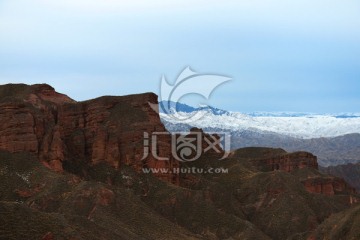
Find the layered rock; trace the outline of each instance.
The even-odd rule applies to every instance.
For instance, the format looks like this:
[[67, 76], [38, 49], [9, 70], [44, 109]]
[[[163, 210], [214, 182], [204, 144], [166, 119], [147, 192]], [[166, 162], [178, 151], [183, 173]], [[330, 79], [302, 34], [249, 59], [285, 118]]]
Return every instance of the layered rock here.
[[[119, 97], [103, 97], [83, 102], [77, 102], [66, 96], [58, 93], [50, 86], [45, 84], [37, 85], [22, 85], [9, 84], [0, 87], [0, 150], [5, 150], [13, 153], [18, 152], [29, 152], [35, 154], [47, 166], [57, 171], [61, 171], [65, 168], [70, 171], [86, 175], [86, 168], [100, 163], [106, 163], [116, 168], [126, 165], [132, 166], [139, 173], [143, 167], [156, 168], [171, 168], [176, 167], [178, 163], [172, 158], [170, 144], [171, 136], [165, 134], [158, 139], [156, 151], [158, 155], [167, 157], [168, 161], [159, 161], [150, 153], [146, 158], [142, 159], [144, 154], [144, 133], [150, 135], [154, 132], [167, 132], [162, 124], [158, 115], [149, 105], [149, 103], [157, 104], [157, 95], [149, 93]], [[158, 177], [167, 181], [178, 182], [178, 176], [173, 174], [169, 173], [157, 173]]]
[[359, 200], [352, 195], [356, 194], [356, 190], [347, 183], [344, 179], [327, 175], [320, 174], [318, 171], [318, 166], [317, 157], [310, 153], [306, 152], [300, 152], [288, 153], [281, 149], [261, 148], [245, 148], [237, 150], [234, 154], [235, 157], [240, 156], [244, 159], [250, 158], [250, 162], [259, 170], [265, 172], [287, 172], [293, 174], [298, 177], [300, 181], [308, 192], [330, 196], [337, 195], [346, 195], [345, 200], [350, 205], [355, 203]]
[[263, 159], [258, 160], [258, 164], [264, 168], [270, 171], [280, 170], [282, 171], [291, 172], [298, 169], [309, 168], [318, 169], [317, 157], [310, 153], [306, 152], [296, 152], [292, 153], [288, 153], [275, 156], [269, 158]]
[[328, 174], [342, 178], [352, 186], [358, 190], [356, 191], [360, 191], [360, 165], [359, 163], [357, 164], [349, 164], [345, 165], [331, 166], [324, 168], [320, 168], [320, 171]]
[[[209, 143], [205, 139], [217, 140], [220, 136], [204, 134], [201, 129], [193, 129], [186, 137], [191, 138], [201, 136], [201, 145], [203, 150], [213, 146], [209, 151], [197, 160], [182, 163], [182, 167], [205, 169], [226, 169], [226, 172], [198, 173], [188, 173], [181, 175], [181, 185], [167, 184], [147, 174], [137, 174], [143, 167], [171, 169], [179, 164], [172, 159], [170, 138], [160, 121], [158, 115], [148, 106], [148, 102], [157, 103], [156, 95], [150, 93], [121, 97], [104, 97], [79, 103], [72, 100], [56, 102], [43, 99], [51, 93], [48, 86], [37, 88], [27, 86], [20, 91], [11, 91], [4, 96], [0, 86], [0, 109], [2, 123], [9, 128], [0, 127], [0, 132], [8, 138], [0, 141], [5, 152], [0, 151], [0, 211], [4, 221], [0, 222], [0, 235], [17, 239], [50, 239], [78, 237], [86, 239], [204, 239], [297, 239], [315, 230], [320, 223], [333, 214], [347, 208], [359, 200], [341, 180], [320, 174], [317, 170], [316, 157], [308, 153], [287, 153], [281, 149], [259, 148], [238, 149], [226, 159], [219, 161], [225, 152], [216, 150], [220, 145]], [[179, 179], [178, 175], [159, 171], [156, 176], [160, 179], [176, 183]], [[143, 159], [144, 146], [150, 146], [151, 135], [158, 133], [155, 148], [149, 147], [149, 154]], [[59, 174], [40, 165], [38, 158], [51, 169], [64, 172]], [[156, 160], [155, 155], [169, 159], [165, 161]], [[46, 89], [46, 94], [41, 94], [42, 89]]]
[[307, 191], [313, 193], [323, 194], [331, 196], [333, 195], [340, 194], [355, 194], [356, 190], [346, 183], [343, 179], [335, 177], [330, 176], [328, 177], [312, 177], [302, 181]]

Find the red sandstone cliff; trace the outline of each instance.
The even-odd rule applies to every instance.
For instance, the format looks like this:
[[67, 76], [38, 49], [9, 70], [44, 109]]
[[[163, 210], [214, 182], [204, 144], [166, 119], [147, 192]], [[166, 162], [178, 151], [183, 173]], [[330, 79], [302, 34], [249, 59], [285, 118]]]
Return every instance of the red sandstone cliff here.
[[[37, 155], [44, 164], [57, 171], [62, 171], [64, 167], [70, 168], [74, 171], [83, 171], [80, 166], [97, 164], [101, 162], [106, 162], [117, 169], [125, 164], [131, 166], [139, 172], [143, 167], [166, 168], [176, 167], [179, 163], [171, 158], [170, 136], [165, 135], [159, 138], [157, 146], [158, 155], [168, 157], [169, 161], [158, 161], [151, 155], [142, 161], [144, 133], [161, 132], [166, 132], [157, 113], [151, 109], [148, 103], [157, 103], [157, 95], [149, 93], [119, 97], [107, 96], [83, 102], [77, 102], [62, 94], [57, 93], [51, 86], [44, 84], [37, 85], [9, 84], [0, 87], [0, 150], [6, 150], [12, 153], [26, 151]], [[178, 182], [178, 175], [159, 173], [158, 177], [164, 180], [172, 182]]]
[[[86, 167], [102, 163], [106, 163], [115, 168], [120, 168], [124, 165], [130, 166], [140, 173], [143, 167], [169, 169], [168, 173], [160, 173], [156, 174], [160, 179], [179, 184], [179, 175], [171, 173], [171, 169], [179, 167], [179, 162], [174, 159], [171, 153], [171, 135], [159, 135], [156, 147], [156, 154], [151, 154], [153, 148], [149, 147], [150, 153], [146, 159], [142, 160], [144, 152], [144, 133], [167, 132], [160, 120], [159, 115], [150, 107], [149, 103], [157, 104], [157, 96], [152, 93], [124, 96], [120, 97], [108, 96], [82, 102], [77, 102], [65, 95], [56, 92], [51, 86], [44, 84], [31, 85], [17, 84], [9, 84], [0, 87], [0, 150], [5, 150], [13, 153], [25, 151], [37, 155], [43, 164], [56, 171], [68, 170], [81, 175], [86, 175]], [[298, 152], [292, 153], [280, 152], [270, 157], [262, 158], [255, 158], [252, 162], [263, 171], [281, 171], [292, 172], [296, 170], [305, 168], [318, 169], [317, 157], [307, 152]], [[342, 192], [353, 193], [353, 188], [349, 187], [343, 180], [336, 178], [309, 177], [301, 180], [309, 192], [331, 195]], [[220, 159], [225, 152], [213, 152], [207, 154], [208, 158], [215, 154]], [[203, 133], [201, 129], [194, 128], [188, 137], [198, 132]], [[154, 155], [167, 158], [168, 161], [154, 159]], [[202, 145], [205, 150], [208, 146], [203, 138]]]
[[306, 152], [296, 152], [292, 153], [286, 153], [263, 159], [259, 159], [255, 161], [257, 165], [262, 167], [264, 169], [271, 171], [279, 170], [289, 172], [291, 172], [297, 169], [310, 168], [312, 168], [318, 170], [318, 168], [317, 157], [310, 153]]
[[309, 178], [302, 181], [305, 187], [308, 192], [317, 193], [319, 193], [331, 196], [331, 195], [340, 194], [355, 194], [356, 190], [345, 182], [343, 179], [335, 177], [330, 176], [328, 177], [309, 177]]
[[[142, 167], [172, 169], [180, 164], [171, 157], [170, 135], [159, 136], [155, 155], [169, 158], [169, 161], [157, 161], [151, 154], [143, 160], [144, 133], [165, 132], [164, 128], [157, 114], [149, 107], [148, 103], [157, 103], [157, 95], [150, 93], [120, 97], [103, 97], [83, 102], [77, 102], [64, 95], [57, 93], [49, 85], [0, 85], [0, 149], [14, 153], [23, 151], [32, 153], [12, 154], [0, 151], [1, 210], [6, 220], [2, 230], [10, 231], [9, 237], [18, 234], [15, 228], [33, 234], [35, 228], [38, 232], [38, 239], [53, 239], [64, 234], [63, 229], [72, 229], [66, 226], [75, 226], [74, 217], [84, 225], [84, 239], [89, 239], [88, 235], [96, 234], [107, 239], [122, 239], [130, 233], [127, 228], [146, 237], [175, 239], [167, 234], [175, 232], [178, 239], [188, 239], [190, 235], [179, 235], [181, 228], [175, 228], [179, 225], [207, 239], [267, 239], [267, 235], [275, 239], [286, 239], [312, 231], [327, 217], [359, 201], [353, 190], [343, 180], [319, 173], [316, 156], [306, 152], [286, 153], [283, 149], [260, 148], [239, 149], [223, 161], [219, 161], [225, 152], [212, 149], [198, 160], [181, 163], [183, 167], [215, 168], [220, 167], [230, 169], [226, 174], [180, 174], [182, 185], [162, 184], [150, 176], [144, 182], [137, 174], [126, 176], [129, 181], [117, 182], [107, 181], [100, 177], [101, 171], [95, 171], [96, 178], [92, 178], [91, 171], [101, 169], [102, 163], [120, 169], [127, 165], [140, 172]], [[219, 139], [220, 136], [203, 134], [202, 149], [212, 146], [218, 149], [220, 145], [204, 141]], [[179, 184], [179, 175], [168, 173], [158, 173], [157, 178]], [[88, 178], [83, 179], [71, 174], [59, 174], [42, 167], [32, 154], [36, 156], [43, 164], [56, 171], [66, 170]], [[105, 234], [113, 230], [126, 229], [125, 236], [120, 232], [118, 238]], [[68, 216], [72, 218], [68, 225], [59, 225], [59, 230], [45, 223], [64, 223]], [[194, 137], [203, 131], [194, 127], [186, 137]], [[138, 235], [129, 234], [128, 239], [139, 239]], [[87, 169], [96, 165], [100, 168]], [[168, 225], [170, 220], [177, 224]], [[108, 187], [107, 182], [114, 183]]]
[[[310, 153], [306, 152], [298, 152], [290, 153], [282, 152], [270, 157], [254, 159], [252, 162], [262, 171], [284, 171], [290, 173], [294, 172], [301, 169], [311, 169], [318, 170], [318, 166], [317, 157]], [[355, 194], [356, 190], [344, 181], [343, 179], [331, 176], [323, 175], [319, 174], [316, 170], [317, 174], [302, 175], [300, 179], [305, 188], [308, 192], [313, 193], [328, 195], [330, 196], [340, 194]], [[350, 200], [351, 204], [358, 201], [355, 198]]]

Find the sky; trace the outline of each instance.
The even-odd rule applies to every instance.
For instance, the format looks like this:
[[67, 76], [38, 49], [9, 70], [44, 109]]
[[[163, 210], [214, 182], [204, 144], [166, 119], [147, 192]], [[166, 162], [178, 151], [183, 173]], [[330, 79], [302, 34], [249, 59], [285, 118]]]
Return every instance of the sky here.
[[[325, 113], [360, 112], [360, 1], [356, 0], [229, 0], [225, 1], [203, 0], [155, 0], [151, 1], [141, 0], [123, 1], [111, 0], [0, 0], [0, 84], [13, 83], [47, 83], [76, 100], [81, 101], [105, 95], [123, 95], [146, 92], [160, 93], [160, 81], [163, 75], [173, 84], [182, 70], [188, 66], [199, 74], [217, 74], [227, 76], [233, 79], [217, 87], [207, 101], [209, 105], [228, 110], [246, 112], [265, 111], [269, 112], [278, 111]], [[197, 97], [184, 98], [185, 103], [196, 105]]]

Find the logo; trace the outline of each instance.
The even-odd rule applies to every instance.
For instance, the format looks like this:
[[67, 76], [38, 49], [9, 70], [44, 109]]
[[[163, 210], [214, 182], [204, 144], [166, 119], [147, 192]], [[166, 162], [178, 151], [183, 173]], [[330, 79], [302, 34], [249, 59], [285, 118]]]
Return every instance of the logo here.
[[[201, 118], [204, 113], [200, 112], [195, 112], [192, 114], [184, 114], [173, 109], [173, 104], [178, 103], [181, 99], [187, 95], [199, 95], [207, 100], [215, 89], [222, 84], [231, 80], [229, 77], [220, 75], [212, 74], [199, 74], [190, 69], [190, 67], [186, 67], [179, 75], [175, 82], [173, 84], [169, 83], [165, 76], [162, 76], [160, 84], [159, 101], [162, 104], [155, 104], [149, 103], [153, 110], [159, 113], [159, 109], [175, 120], [180, 121], [195, 121]], [[208, 106], [205, 104], [198, 104], [198, 107], [203, 107]]]
[[230, 134], [226, 132], [207, 133], [199, 132], [178, 132], [174, 133], [162, 132], [155, 132], [150, 135], [149, 133], [145, 132], [144, 135], [144, 151], [142, 161], [151, 155], [157, 160], [166, 161], [170, 160], [168, 156], [162, 156], [158, 148], [159, 144], [159, 140], [162, 136], [166, 135], [171, 136], [171, 149], [172, 157], [179, 161], [184, 162], [189, 162], [197, 160], [204, 154], [211, 151], [217, 154], [222, 154], [222, 156], [219, 160], [227, 158], [230, 152]]
[[194, 161], [201, 157], [202, 152], [202, 133], [200, 132], [196, 132], [188, 135], [182, 135], [185, 133], [181, 133], [173, 134], [172, 137], [172, 153], [173, 157], [179, 161]]
[[[223, 156], [219, 160], [226, 158], [230, 152], [230, 134], [222, 132], [210, 133], [205, 133], [201, 131], [181, 132], [170, 133], [168, 132], [162, 132], [144, 133], [144, 151], [142, 160], [147, 159], [150, 155], [157, 160], [166, 161], [170, 160], [171, 156], [167, 152], [165, 156], [158, 147], [165, 137], [167, 142], [171, 139], [171, 150], [172, 158], [182, 162], [190, 162], [199, 159], [205, 153], [212, 152], [219, 156]], [[159, 113], [160, 111], [177, 122], [183, 122], [190, 123], [200, 119], [206, 111], [196, 111], [184, 113], [176, 110], [176, 105], [183, 98], [188, 95], [198, 95], [207, 100], [218, 86], [231, 80], [229, 77], [215, 74], [200, 74], [195, 72], [187, 66], [179, 75], [172, 85], [163, 75], [160, 84], [159, 100], [160, 104], [155, 104], [149, 103], [153, 110]], [[199, 107], [205, 107], [208, 105], [199, 104]]]

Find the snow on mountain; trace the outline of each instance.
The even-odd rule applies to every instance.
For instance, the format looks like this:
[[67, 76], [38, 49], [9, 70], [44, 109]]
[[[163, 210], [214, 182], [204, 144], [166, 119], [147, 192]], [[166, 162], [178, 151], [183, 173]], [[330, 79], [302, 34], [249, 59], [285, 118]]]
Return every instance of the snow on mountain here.
[[200, 107], [196, 108], [182, 103], [169, 101], [161, 101], [159, 104], [159, 109], [160, 113], [167, 113], [165, 114], [172, 113], [180, 112], [189, 113], [193, 113], [197, 111], [207, 111], [211, 112], [215, 115], [220, 115], [230, 113], [227, 111], [223, 110], [209, 106]]
[[[183, 106], [175, 111], [175, 107], [171, 113], [160, 112], [160, 117], [165, 121], [175, 124], [186, 124], [200, 128], [217, 128], [226, 131], [242, 131], [246, 130], [264, 132], [270, 132], [294, 137], [307, 139], [325, 137], [334, 137], [352, 133], [360, 133], [360, 114], [327, 114], [289, 113], [259, 113], [245, 114], [237, 112], [230, 112], [210, 107], [194, 108], [190, 111], [180, 111]], [[190, 117], [196, 113], [199, 117], [193, 122]], [[180, 115], [182, 120], [177, 120]]]

